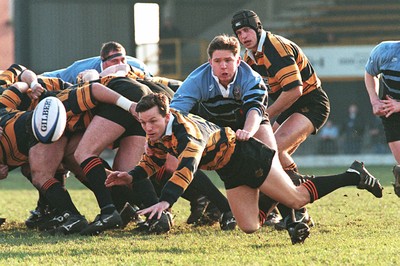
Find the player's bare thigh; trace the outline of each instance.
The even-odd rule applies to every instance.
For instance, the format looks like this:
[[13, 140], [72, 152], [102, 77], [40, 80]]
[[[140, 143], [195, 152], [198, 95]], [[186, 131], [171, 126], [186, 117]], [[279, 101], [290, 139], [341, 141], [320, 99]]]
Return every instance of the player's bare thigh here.
[[235, 188], [226, 190], [228, 200], [233, 214], [236, 220], [237, 224], [241, 230], [247, 233], [252, 233], [259, 229], [260, 225], [259, 214], [258, 200], [259, 196], [259, 190], [248, 187], [243, 185]]
[[75, 157], [78, 163], [82, 163], [86, 158], [94, 156], [99, 156], [102, 151], [109, 145], [113, 143], [116, 139], [124, 133], [125, 129], [121, 125], [99, 116], [95, 116], [87, 128], [75, 152]]
[[74, 156], [74, 153], [76, 149], [79, 145], [79, 143], [83, 135], [83, 133], [75, 133], [69, 138], [68, 143], [66, 147], [63, 159], [63, 164], [66, 169], [70, 171], [80, 180], [84, 179], [86, 177], [85, 176], [80, 166], [77, 162]]
[[33, 184], [38, 188], [42, 187], [45, 182], [50, 179], [53, 178], [62, 160], [64, 153], [65, 148], [67, 144], [67, 138], [63, 136], [57, 141], [53, 143], [49, 144], [45, 144], [39, 143], [30, 148], [29, 153], [29, 161]]
[[314, 131], [314, 127], [310, 120], [302, 114], [298, 113], [294, 113], [286, 120], [280, 125], [274, 122], [273, 128], [275, 137], [278, 147], [279, 152], [290, 151], [295, 150], [301, 143], [305, 141], [310, 134]]
[[282, 168], [278, 160], [274, 160], [271, 167], [270, 171], [267, 177], [263, 183], [259, 188], [261, 192], [262, 192], [271, 198], [291, 208], [299, 209], [308, 203], [310, 198], [307, 190], [302, 186], [295, 186], [290, 178]]
[[259, 140], [263, 143], [265, 144], [269, 147], [275, 150], [277, 150], [277, 145], [276, 140], [271, 126], [268, 122], [268, 124], [261, 124], [258, 130], [255, 134], [254, 137]]
[[136, 166], [144, 152], [144, 148], [146, 140], [144, 136], [127, 136], [122, 139], [114, 160], [113, 167], [114, 170], [124, 171], [128, 171], [132, 169]]

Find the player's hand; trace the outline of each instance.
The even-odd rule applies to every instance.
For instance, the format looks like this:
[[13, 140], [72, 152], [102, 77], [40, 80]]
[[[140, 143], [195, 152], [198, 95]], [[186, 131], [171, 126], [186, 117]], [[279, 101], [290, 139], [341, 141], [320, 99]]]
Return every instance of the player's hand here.
[[8, 166], [3, 164], [0, 164], [0, 180], [7, 178], [8, 174]]
[[105, 186], [108, 187], [125, 185], [129, 185], [132, 183], [133, 177], [126, 172], [115, 171], [110, 173], [105, 181]]
[[136, 102], [132, 102], [131, 106], [130, 107], [129, 111], [135, 118], [135, 119], [139, 121], [139, 118], [137, 112], [135, 111], [137, 104]]
[[78, 74], [77, 79], [81, 82], [86, 82], [99, 79], [100, 77], [99, 73], [94, 69], [88, 69], [83, 71]]
[[246, 131], [247, 130], [238, 129], [236, 132], [236, 136], [237, 140], [241, 141], [245, 141], [249, 140], [250, 137], [252, 137], [250, 132]]
[[383, 106], [383, 112], [385, 113], [385, 117], [388, 117], [394, 113], [400, 112], [400, 102], [399, 102], [395, 99], [391, 98], [390, 96], [386, 95], [386, 99], [384, 99], [382, 100]]
[[38, 99], [43, 92], [47, 90], [39, 83], [37, 83], [27, 91], [28, 96], [32, 99]]
[[157, 218], [158, 219], [160, 219], [163, 211], [169, 208], [169, 203], [165, 201], [162, 201], [145, 209], [138, 211], [138, 214], [141, 215], [149, 214], [148, 219], [152, 219], [155, 215]]
[[382, 101], [380, 100], [378, 100], [376, 101], [371, 104], [372, 106], [372, 110], [374, 115], [378, 116], [382, 116], [386, 115], [386, 112], [384, 110], [384, 105]]

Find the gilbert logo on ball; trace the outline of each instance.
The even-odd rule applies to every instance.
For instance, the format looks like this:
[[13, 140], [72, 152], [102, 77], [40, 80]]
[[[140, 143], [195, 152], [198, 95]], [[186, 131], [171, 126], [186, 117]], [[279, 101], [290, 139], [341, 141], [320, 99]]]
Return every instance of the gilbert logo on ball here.
[[64, 106], [58, 98], [52, 96], [41, 100], [35, 109], [33, 113], [32, 120], [32, 130], [35, 137], [39, 142], [44, 143], [51, 143], [56, 141], [63, 135], [66, 125], [66, 111]]

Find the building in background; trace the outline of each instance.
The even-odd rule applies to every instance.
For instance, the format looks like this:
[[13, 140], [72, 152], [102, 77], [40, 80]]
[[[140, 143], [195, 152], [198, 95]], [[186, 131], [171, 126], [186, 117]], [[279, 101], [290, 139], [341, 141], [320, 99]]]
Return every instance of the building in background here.
[[13, 0], [2, 0], [0, 3], [0, 10], [2, 10], [0, 17], [0, 48], [1, 46], [0, 53], [0, 70], [5, 69], [11, 65], [14, 61], [14, 35], [12, 15], [13, 14], [12, 9], [13, 4]]

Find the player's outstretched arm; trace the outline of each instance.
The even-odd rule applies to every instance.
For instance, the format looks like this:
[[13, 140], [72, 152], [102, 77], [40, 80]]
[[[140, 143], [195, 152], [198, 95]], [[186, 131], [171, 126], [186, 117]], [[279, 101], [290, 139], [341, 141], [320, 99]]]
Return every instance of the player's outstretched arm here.
[[121, 108], [129, 112], [134, 116], [137, 117], [136, 110], [135, 112], [136, 104], [136, 103], [130, 100], [116, 92], [103, 85], [99, 83], [93, 83], [92, 86], [92, 93], [95, 99], [99, 102], [116, 105]]

